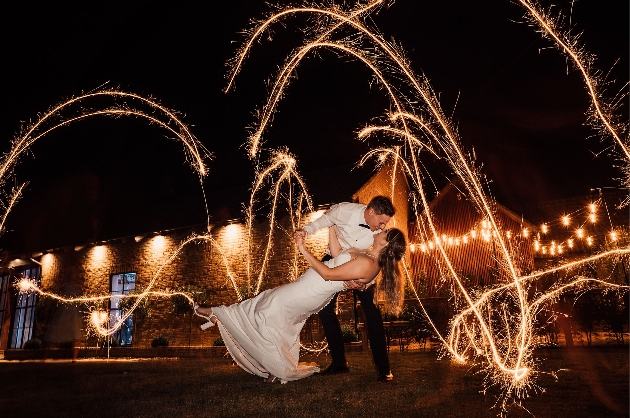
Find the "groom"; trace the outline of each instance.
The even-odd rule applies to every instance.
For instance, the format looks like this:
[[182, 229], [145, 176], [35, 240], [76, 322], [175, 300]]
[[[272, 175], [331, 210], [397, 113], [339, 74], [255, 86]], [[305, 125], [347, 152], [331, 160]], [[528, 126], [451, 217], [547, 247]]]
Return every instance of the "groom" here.
[[[340, 203], [332, 206], [326, 213], [316, 220], [304, 226], [302, 230], [304, 235], [311, 235], [320, 229], [335, 226], [339, 242], [344, 250], [349, 248], [366, 249], [373, 245], [373, 235], [384, 229], [395, 212], [392, 202], [385, 196], [376, 196], [366, 205], [355, 203]], [[379, 309], [374, 303], [374, 285], [362, 290], [355, 290], [364, 312], [370, 345], [377, 372], [377, 381], [389, 381], [393, 379], [390, 369], [382, 317]], [[349, 369], [345, 356], [344, 343], [340, 324], [336, 314], [338, 292], [330, 302], [319, 313], [320, 318], [329, 347], [332, 363], [321, 374], [327, 374], [348, 373]], [[347, 287], [353, 289], [362, 289], [351, 281]], [[331, 260], [330, 254], [326, 254], [322, 261]]]

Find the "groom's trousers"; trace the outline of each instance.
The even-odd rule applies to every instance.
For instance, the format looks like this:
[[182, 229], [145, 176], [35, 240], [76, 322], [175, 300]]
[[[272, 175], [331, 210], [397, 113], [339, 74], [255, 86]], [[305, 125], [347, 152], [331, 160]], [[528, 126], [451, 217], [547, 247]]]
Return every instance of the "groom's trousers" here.
[[[390, 368], [383, 322], [381, 312], [375, 304], [373, 299], [375, 286], [374, 285], [363, 291], [354, 291], [361, 303], [368, 333], [368, 338], [373, 357], [373, 359], [379, 375], [386, 375], [390, 373]], [[320, 318], [328, 344], [333, 364], [342, 367], [346, 365], [346, 361], [343, 337], [340, 324], [336, 314], [337, 299], [339, 292], [332, 299], [319, 313]]]

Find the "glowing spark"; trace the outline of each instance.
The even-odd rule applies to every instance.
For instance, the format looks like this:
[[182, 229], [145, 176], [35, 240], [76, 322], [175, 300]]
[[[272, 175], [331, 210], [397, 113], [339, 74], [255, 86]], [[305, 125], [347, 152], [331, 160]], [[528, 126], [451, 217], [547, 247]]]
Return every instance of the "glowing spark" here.
[[90, 321], [93, 327], [97, 329], [103, 328], [104, 325], [109, 318], [109, 316], [107, 312], [99, 310], [95, 310], [91, 312], [90, 317]]
[[16, 287], [21, 294], [27, 294], [33, 292], [37, 292], [38, 288], [38, 287], [35, 281], [27, 277], [23, 277], [17, 282]]

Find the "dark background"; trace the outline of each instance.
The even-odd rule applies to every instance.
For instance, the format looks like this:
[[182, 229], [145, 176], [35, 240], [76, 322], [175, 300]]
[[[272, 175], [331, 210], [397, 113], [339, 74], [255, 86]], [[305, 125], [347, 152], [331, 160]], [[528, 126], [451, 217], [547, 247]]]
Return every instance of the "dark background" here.
[[[142, 2], [85, 2], [77, 5], [23, 2], [3, 6], [1, 26], [3, 43], [2, 118], [0, 129], [5, 151], [22, 127], [55, 104], [103, 85], [157, 99], [162, 105], [179, 112], [199, 140], [214, 154], [203, 186], [211, 197], [227, 187], [248, 188], [253, 180], [255, 163], [248, 159], [243, 146], [256, 109], [261, 107], [266, 97], [265, 81], [274, 74], [286, 55], [304, 39], [296, 26], [304, 22], [296, 17], [274, 27], [273, 39], [256, 45], [230, 93], [224, 95], [226, 62], [235, 55], [251, 18], [261, 18], [272, 9], [262, 1], [214, 2], [180, 2], [169, 4]], [[526, 206], [554, 199], [585, 195], [594, 187], [619, 187], [622, 174], [610, 152], [611, 138], [600, 139], [585, 123], [589, 100], [581, 76], [551, 44], [523, 21], [524, 9], [509, 1], [451, 1], [399, 0], [370, 17], [373, 26], [402, 45], [415, 70], [428, 76], [447, 116], [451, 114], [467, 152], [473, 150], [490, 183], [491, 194], [516, 213]], [[69, 245], [105, 237], [103, 218], [118, 216], [132, 221], [143, 216], [147, 207], [173, 204], [185, 198], [204, 209], [199, 180], [185, 161], [182, 145], [154, 126], [131, 118], [95, 118], [57, 130], [38, 141], [22, 159], [8, 185], [29, 181], [28, 189], [6, 222], [8, 230], [0, 239], [0, 247], [11, 250], [40, 249], [45, 245]], [[372, 84], [370, 74], [358, 63], [324, 51], [303, 62], [264, 140], [267, 150], [286, 146], [296, 157], [301, 172], [355, 163], [372, 144], [356, 141], [356, 132], [390, 108], [386, 95]], [[585, 0], [559, 3], [552, 11], [563, 11], [574, 33], [582, 32], [581, 45], [598, 56], [595, 67], [607, 74], [605, 96], [608, 100], [628, 90], [628, 2], [613, 0]], [[439, 168], [430, 174], [438, 190], [452, 175]], [[628, 123], [627, 97], [622, 97], [617, 115]]]

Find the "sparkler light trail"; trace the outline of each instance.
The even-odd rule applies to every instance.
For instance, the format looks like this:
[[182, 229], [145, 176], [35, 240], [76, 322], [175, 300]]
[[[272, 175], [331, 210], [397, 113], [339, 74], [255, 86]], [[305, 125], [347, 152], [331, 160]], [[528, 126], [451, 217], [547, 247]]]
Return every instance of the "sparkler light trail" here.
[[599, 73], [594, 67], [595, 57], [584, 50], [580, 45], [576, 36], [571, 36], [570, 32], [560, 30], [561, 15], [554, 19], [534, 2], [526, 0], [519, 0], [520, 4], [527, 10], [527, 16], [534, 26], [538, 28], [543, 37], [550, 39], [557, 47], [563, 53], [571, 60], [582, 76], [592, 103], [591, 115], [589, 120], [595, 128], [599, 128], [602, 132], [602, 136], [610, 135], [614, 140], [625, 160], [630, 161], [630, 144], [628, 140], [628, 127], [620, 122], [615, 120], [614, 115], [615, 106], [604, 101], [599, 86], [604, 84]]
[[[387, 158], [391, 158], [404, 169], [414, 188], [413, 202], [420, 239], [434, 243], [436, 250], [435, 261], [443, 279], [450, 282], [455, 306], [463, 311], [452, 320], [449, 337], [443, 337], [433, 325], [447, 352], [458, 361], [474, 360], [486, 367], [489, 385], [500, 385], [504, 390], [498, 401], [503, 408], [510, 402], [516, 402], [527, 395], [528, 389], [534, 388], [535, 366], [532, 356], [534, 345], [534, 323], [542, 305], [549, 302], [568, 289], [594, 282], [623, 290], [629, 288], [590, 278], [576, 277], [532, 299], [529, 290], [532, 281], [551, 272], [550, 270], [523, 277], [507, 242], [495, 214], [496, 208], [483, 183], [481, 173], [472, 160], [462, 149], [458, 135], [451, 122], [445, 115], [427, 79], [414, 73], [401, 50], [395, 47], [361, 20], [382, 2], [372, 1], [348, 10], [338, 6], [287, 7], [270, 16], [255, 27], [232, 63], [227, 91], [231, 88], [255, 41], [273, 25], [292, 15], [304, 14], [315, 18], [317, 23], [302, 29], [306, 36], [303, 45], [290, 54], [272, 82], [269, 96], [260, 113], [255, 132], [249, 137], [249, 154], [252, 159], [260, 155], [263, 135], [300, 63], [312, 52], [321, 49], [329, 49], [355, 59], [366, 66], [386, 93], [394, 110], [383, 126], [368, 126], [359, 132], [360, 140], [373, 135], [385, 135], [393, 141], [402, 141], [392, 146], [379, 147], [369, 152], [360, 162], [376, 155], [381, 163]], [[421, 169], [420, 157], [423, 150], [428, 150], [433, 157], [444, 159], [464, 186], [466, 196], [489, 225], [489, 232], [484, 238], [499, 249], [496, 256], [499, 276], [509, 278], [494, 288], [473, 292], [464, 285], [466, 278], [460, 274], [450, 258], [433, 219], [424, 184], [431, 174]], [[577, 41], [564, 42], [569, 38], [556, 35], [558, 30], [532, 3], [521, 0], [533, 16], [533, 20], [543, 24], [547, 35], [551, 37], [572, 57], [583, 74], [594, 104], [596, 117], [616, 140], [626, 159], [630, 162], [627, 141], [619, 134], [628, 131], [625, 126], [611, 122], [611, 106], [601, 105], [594, 79], [581, 60], [584, 54], [575, 52]], [[597, 258], [610, 258], [621, 253], [627, 255], [630, 250], [623, 249], [600, 253]], [[571, 263], [558, 267], [563, 271], [569, 271], [576, 264]], [[422, 309], [426, 313], [417, 292], [413, 289]]]
[[[171, 297], [179, 295], [185, 298], [193, 305], [194, 301], [189, 294], [182, 292], [152, 291], [148, 290], [141, 293], [132, 295], [118, 295], [117, 297], [121, 299], [134, 299], [136, 300], [132, 307], [126, 311], [123, 317], [112, 326], [107, 326], [110, 318], [108, 313], [102, 310], [94, 309], [90, 311], [89, 319], [89, 324], [96, 332], [102, 336], [106, 336], [113, 335], [122, 325], [127, 318], [132, 314], [134, 309], [142, 302], [142, 299], [150, 297]], [[21, 278], [14, 285], [21, 295], [27, 295], [35, 293], [41, 296], [50, 298], [65, 304], [89, 304], [99, 302], [107, 301], [111, 299], [111, 295], [93, 296], [63, 297], [51, 292], [47, 292], [40, 289], [35, 281], [28, 278]]]
[[[275, 172], [279, 172], [278, 178], [271, 187], [271, 209], [269, 215], [269, 231], [267, 235], [267, 242], [262, 257], [262, 262], [258, 269], [258, 275], [254, 295], [259, 293], [266, 270], [271, 251], [276, 222], [276, 213], [281, 195], [282, 185], [286, 182], [288, 189], [286, 199], [292, 227], [291, 231], [296, 229], [304, 209], [312, 211], [312, 203], [304, 181], [296, 170], [296, 161], [294, 157], [285, 151], [274, 152], [268, 167], [258, 172], [252, 187], [249, 205], [246, 211], [246, 220], [248, 237], [247, 244], [247, 286], [249, 294], [251, 287], [253, 241], [252, 236], [257, 194], [266, 182], [270, 180]], [[299, 189], [297, 193], [293, 191], [293, 178]], [[302, 206], [302, 201], [306, 201], [306, 209]], [[298, 269], [294, 268], [294, 272]], [[296, 273], [293, 277], [297, 277]]]
[[[53, 107], [42, 115], [37, 121], [23, 128], [21, 134], [12, 141], [12, 148], [1, 157], [0, 164], [0, 187], [4, 186], [13, 168], [24, 154], [28, 152], [34, 143], [54, 130], [88, 118], [99, 116], [132, 116], [148, 120], [171, 133], [183, 144], [187, 160], [199, 177], [203, 192], [202, 178], [208, 173], [204, 160], [212, 156], [206, 149], [194, 136], [186, 125], [178, 118], [176, 113], [166, 108], [155, 101], [135, 94], [111, 89], [105, 89], [73, 98]], [[24, 184], [12, 191], [9, 203], [5, 207], [1, 226], [15, 203], [19, 198], [24, 186]], [[98, 100], [111, 100], [112, 104], [105, 104]], [[94, 106], [101, 107], [89, 108], [91, 102], [95, 102]]]
[[[154, 101], [135, 94], [111, 89], [105, 89], [76, 97], [55, 106], [46, 112], [34, 123], [24, 128], [19, 136], [12, 141], [12, 148], [0, 159], [0, 187], [5, 185], [13, 167], [18, 163], [21, 156], [28, 152], [34, 143], [54, 130], [88, 118], [99, 116], [133, 116], [147, 120], [173, 134], [184, 146], [186, 158], [198, 176], [205, 200], [202, 178], [208, 173], [204, 160], [212, 156], [195, 137], [187, 126], [178, 118], [177, 114]], [[135, 308], [141, 303], [143, 298], [151, 296], [170, 297], [176, 295], [184, 296], [192, 305], [194, 301], [189, 295], [179, 292], [165, 292], [151, 290], [164, 265], [162, 265], [143, 294], [122, 297], [136, 298], [134, 304], [117, 323], [110, 327], [103, 327], [107, 317], [95, 311], [91, 314], [92, 325], [100, 335], [112, 335], [132, 313]], [[50, 297], [64, 303], [88, 303], [111, 299], [111, 295], [90, 297], [64, 298], [48, 292], [41, 291], [34, 282], [22, 278], [16, 285], [20, 293], [36, 292], [43, 296]], [[26, 184], [26, 182], [12, 190], [8, 203], [3, 205], [4, 209], [0, 224], [0, 233], [2, 233], [7, 216], [18, 200]], [[190, 241], [188, 239], [176, 252], [174, 256]], [[114, 102], [104, 104], [100, 100], [109, 100]], [[97, 102], [92, 108], [88, 107], [91, 102]], [[207, 203], [205, 211], [208, 215]], [[172, 256], [166, 264], [173, 260]]]

